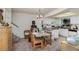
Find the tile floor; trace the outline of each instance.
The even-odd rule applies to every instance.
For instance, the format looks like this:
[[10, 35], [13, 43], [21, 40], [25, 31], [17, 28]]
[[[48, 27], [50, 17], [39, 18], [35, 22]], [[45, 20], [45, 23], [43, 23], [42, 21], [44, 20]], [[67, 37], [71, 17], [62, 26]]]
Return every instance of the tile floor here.
[[28, 42], [28, 39], [20, 39], [19, 41], [13, 44], [13, 50], [16, 51], [60, 51], [61, 49], [61, 48], [60, 44], [61, 46], [60, 41], [59, 39], [53, 42], [52, 41], [52, 45], [48, 45], [44, 48], [40, 48], [32, 49], [32, 46], [30, 42]]

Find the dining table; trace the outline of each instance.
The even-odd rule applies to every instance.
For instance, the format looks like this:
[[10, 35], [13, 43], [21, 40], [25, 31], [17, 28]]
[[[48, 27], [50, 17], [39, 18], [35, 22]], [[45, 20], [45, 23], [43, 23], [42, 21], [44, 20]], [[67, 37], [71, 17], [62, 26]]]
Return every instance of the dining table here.
[[36, 32], [32, 33], [34, 34], [36, 38], [43, 38], [44, 40], [44, 44], [47, 45], [47, 42], [50, 41], [49, 43], [51, 44], [51, 35], [49, 33], [45, 32]]

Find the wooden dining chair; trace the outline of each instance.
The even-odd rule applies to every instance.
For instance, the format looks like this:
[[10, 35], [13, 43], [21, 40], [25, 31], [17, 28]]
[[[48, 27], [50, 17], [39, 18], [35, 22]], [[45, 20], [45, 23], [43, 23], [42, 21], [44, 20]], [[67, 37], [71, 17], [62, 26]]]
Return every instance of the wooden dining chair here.
[[51, 33], [49, 32], [47, 32], [49, 35], [45, 37], [45, 45], [50, 44], [50, 46], [52, 42], [51, 37]]
[[31, 40], [33, 49], [34, 48], [39, 47], [43, 48], [44, 46], [44, 42], [43, 38], [38, 38], [40, 39], [35, 38], [35, 35], [33, 34], [31, 34]]
[[30, 30], [26, 30], [25, 29], [24, 34], [25, 39], [28, 39], [28, 42], [31, 42], [30, 33], [32, 32]]
[[25, 39], [27, 39], [29, 34], [29, 30], [25, 30], [24, 33]]

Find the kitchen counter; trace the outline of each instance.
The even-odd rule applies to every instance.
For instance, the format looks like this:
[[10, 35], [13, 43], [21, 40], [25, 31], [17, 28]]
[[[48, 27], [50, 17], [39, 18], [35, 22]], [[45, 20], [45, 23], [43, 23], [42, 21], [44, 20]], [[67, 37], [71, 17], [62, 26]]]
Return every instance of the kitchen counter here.
[[70, 31], [77, 32], [78, 29], [67, 29]]

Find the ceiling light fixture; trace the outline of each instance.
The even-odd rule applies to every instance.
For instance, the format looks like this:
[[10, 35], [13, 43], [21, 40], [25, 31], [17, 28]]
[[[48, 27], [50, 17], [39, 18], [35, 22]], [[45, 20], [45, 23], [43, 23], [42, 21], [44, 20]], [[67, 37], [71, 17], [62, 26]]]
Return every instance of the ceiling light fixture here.
[[43, 18], [43, 16], [41, 14], [41, 9], [39, 7], [38, 12], [37, 20], [38, 19]]

